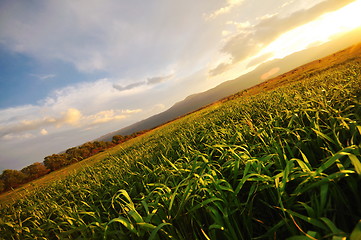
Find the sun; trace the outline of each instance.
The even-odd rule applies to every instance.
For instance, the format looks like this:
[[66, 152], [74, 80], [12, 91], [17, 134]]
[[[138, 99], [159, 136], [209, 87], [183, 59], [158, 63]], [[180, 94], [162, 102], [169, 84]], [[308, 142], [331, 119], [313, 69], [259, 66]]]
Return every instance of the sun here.
[[293, 29], [285, 33], [273, 42], [264, 48], [258, 55], [260, 56], [267, 53], [273, 53], [273, 58], [282, 58], [294, 52], [306, 49], [308, 46], [316, 44], [321, 44], [329, 41], [332, 36], [361, 27], [361, 21], [356, 21], [359, 19], [361, 11], [361, 0], [357, 0], [336, 11], [325, 14], [313, 21]]

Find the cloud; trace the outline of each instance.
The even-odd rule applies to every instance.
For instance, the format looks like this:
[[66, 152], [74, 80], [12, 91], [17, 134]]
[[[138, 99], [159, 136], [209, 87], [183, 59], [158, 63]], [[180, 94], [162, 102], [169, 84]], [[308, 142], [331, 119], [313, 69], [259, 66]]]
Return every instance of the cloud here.
[[122, 110], [122, 113], [129, 114], [137, 113], [142, 112], [142, 109], [135, 109], [133, 110], [129, 109], [125, 109], [127, 110]]
[[[38, 102], [38, 105], [28, 105], [15, 107], [4, 109], [0, 109], [0, 141], [24, 141], [30, 137], [45, 136], [59, 136], [68, 131], [81, 131], [81, 135], [74, 136], [74, 141], [87, 136], [88, 140], [95, 138], [102, 134], [106, 133], [125, 126], [150, 116], [154, 114], [153, 107], [160, 100], [153, 100], [151, 91], [145, 95], [134, 94], [128, 95], [115, 90], [113, 87], [114, 82], [110, 79], [100, 79], [93, 82], [84, 82], [65, 87], [54, 91], [46, 98]], [[170, 75], [165, 76], [150, 78], [149, 85], [155, 85], [170, 79]], [[149, 99], [140, 105], [139, 104], [140, 99]], [[85, 133], [81, 130], [92, 128], [93, 130]]]
[[142, 109], [132, 109], [118, 110], [111, 109], [107, 110], [104, 110], [88, 116], [84, 116], [82, 119], [83, 125], [87, 126], [96, 124], [105, 123], [112, 121], [121, 120], [127, 118], [131, 115], [139, 113], [143, 111]]
[[292, 29], [316, 19], [321, 15], [328, 12], [334, 11], [354, 1], [355, 0], [347, 0], [343, 1], [335, 0], [326, 0], [310, 8], [311, 9], [300, 10], [282, 18], [277, 15], [268, 16], [264, 18], [257, 24], [250, 27], [246, 26], [242, 29], [241, 33], [236, 35], [229, 39], [222, 49], [223, 52], [231, 55], [234, 63], [245, 59], [257, 53], [264, 47], [276, 39], [284, 33]]
[[232, 66], [232, 64], [230, 63], [221, 63], [216, 67], [214, 68], [209, 71], [209, 76], [213, 77], [214, 76], [221, 74], [226, 71], [230, 69]]
[[14, 122], [18, 122], [22, 121], [28, 117], [31, 116], [39, 116], [39, 112], [41, 111], [41, 107], [30, 104], [16, 107], [12, 107], [5, 109], [0, 109], [0, 130], [5, 126]]
[[267, 60], [273, 56], [274, 56], [274, 54], [270, 52], [271, 53], [266, 53], [262, 55], [252, 59], [247, 65], [246, 68], [248, 68], [256, 65], [262, 63]]
[[147, 79], [146, 81], [141, 81], [133, 83], [123, 86], [119, 84], [113, 84], [113, 88], [114, 88], [119, 91], [124, 91], [129, 90], [142, 86], [153, 85], [161, 83], [166, 81], [172, 78], [173, 76], [173, 74], [165, 76], [160, 76], [148, 78]]
[[152, 85], [164, 82], [172, 78], [173, 76], [173, 74], [166, 76], [161, 76], [149, 78], [147, 80], [147, 85]]
[[59, 122], [60, 127], [61, 125], [62, 124], [67, 124], [75, 126], [78, 125], [82, 117], [82, 113], [77, 109], [73, 108], [69, 108], [64, 114], [64, 116], [57, 121], [54, 122]]
[[286, 2], [280, 7], [283, 8], [293, 3], [294, 1], [295, 3], [295, 0], [291, 0]]
[[96, 124], [109, 122], [114, 120], [118, 120], [126, 118], [127, 116], [123, 114], [118, 114], [124, 112], [122, 111], [116, 111], [112, 109], [111, 110], [107, 110], [99, 112], [93, 115], [88, 116], [86, 120], [90, 120], [92, 124]]
[[87, 115], [91, 114], [96, 111], [104, 110], [104, 108], [114, 108], [117, 101], [123, 96], [119, 92], [114, 90], [113, 85], [113, 80], [105, 78], [90, 82], [83, 82], [67, 86], [56, 90], [50, 93], [48, 97], [41, 101], [40, 104], [54, 112], [51, 114], [54, 114], [67, 111], [70, 108], [75, 108], [80, 110], [83, 114]]
[[58, 117], [50, 116], [41, 119], [25, 120], [4, 126], [0, 127], [0, 137], [4, 140], [22, 139], [26, 139], [31, 137], [35, 137], [34, 131], [38, 131], [42, 135], [47, 135], [48, 132], [45, 127], [49, 128], [54, 127], [59, 129], [65, 126], [76, 128], [87, 127], [112, 121], [124, 119], [130, 116], [130, 115], [142, 112], [142, 109], [135, 109], [115, 110], [113, 109], [101, 111], [94, 114], [88, 115], [84, 115], [77, 109], [73, 108], [69, 108]]
[[235, 7], [239, 5], [245, 1], [243, 0], [227, 0], [227, 5], [216, 10], [210, 14], [206, 15], [206, 19], [209, 20], [213, 19], [221, 15], [225, 14], [229, 12]]
[[76, 109], [70, 108], [59, 117], [48, 116], [46, 117], [29, 120], [18, 121], [14, 123], [6, 125], [0, 126], [0, 136], [4, 139], [10, 139], [6, 136], [14, 136], [24, 132], [36, 130], [46, 127], [52, 126], [56, 126], [58, 128], [66, 124], [74, 126], [78, 123], [81, 117], [80, 111]]
[[9, 133], [9, 134], [4, 135], [2, 138], [2, 139], [7, 141], [18, 140], [23, 140], [30, 139], [36, 137], [35, 135], [30, 133], [18, 134]]
[[236, 27], [238, 32], [242, 32], [246, 31], [252, 26], [250, 22], [251, 21], [239, 22], [231, 21], [227, 21], [226, 25], [232, 25]]
[[[189, 55], [196, 59], [201, 52], [210, 51], [208, 46], [217, 44], [212, 41], [205, 42], [204, 38], [212, 39], [218, 30], [214, 29], [204, 31], [205, 25], [202, 14], [211, 10], [213, 6], [206, 1], [197, 2], [186, 0], [175, 3], [171, 1], [143, 2], [134, 1], [121, 3], [119, 1], [111, 0], [105, 4], [95, 0], [64, 1], [47, 1], [34, 4], [22, 4], [17, 1], [5, 1], [0, 8], [0, 43], [10, 50], [50, 64], [54, 62], [64, 62], [73, 66], [82, 73], [92, 73], [107, 72], [118, 78], [127, 78], [133, 75], [148, 73], [150, 75], [163, 70], [165, 65], [173, 65], [179, 62], [189, 61]], [[193, 35], [201, 29], [204, 34], [195, 36]], [[233, 1], [229, 1], [232, 6]]]
[[116, 90], [123, 91], [130, 90], [136, 88], [140, 86], [146, 85], [146, 82], [134, 82], [136, 83], [132, 83], [124, 86], [117, 84], [113, 84], [113, 86]]
[[57, 76], [54, 74], [31, 74], [29, 75], [37, 78], [40, 80], [45, 80], [54, 78]]
[[42, 130], [41, 128], [40, 134], [43, 135], [48, 135], [48, 131], [47, 130], [43, 128]]
[[57, 120], [53, 118], [49, 117], [45, 118], [32, 120], [23, 120], [14, 124], [2, 125], [0, 128], [0, 136], [6, 139], [9, 138], [5, 136], [13, 136], [14, 134], [23, 133], [21, 132], [31, 131], [38, 128], [51, 125], [57, 122]]

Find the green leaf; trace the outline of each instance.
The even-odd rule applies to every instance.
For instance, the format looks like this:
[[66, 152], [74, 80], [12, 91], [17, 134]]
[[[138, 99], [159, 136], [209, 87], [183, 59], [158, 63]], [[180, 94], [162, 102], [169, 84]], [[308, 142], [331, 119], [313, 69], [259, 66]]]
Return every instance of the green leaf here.
[[115, 218], [108, 222], [107, 226], [106, 224], [105, 233], [107, 230], [109, 225], [113, 223], [119, 223], [123, 225], [125, 227], [130, 231], [131, 231], [131, 232], [136, 234], [137, 232], [135, 228], [132, 223], [128, 221], [129, 220], [123, 217], [117, 217], [119, 218]]
[[329, 198], [328, 199], [328, 195], [329, 185], [328, 184], [324, 184], [320, 186], [320, 206], [322, 210], [326, 207], [327, 202]]
[[356, 126], [358, 130], [360, 135], [361, 135], [361, 126], [357, 125], [359, 126]]
[[280, 208], [281, 210], [286, 212], [293, 216], [294, 217], [296, 217], [313, 225], [322, 229], [327, 230], [327, 227], [320, 221], [314, 218], [309, 217], [293, 211], [288, 209], [282, 208]]
[[312, 231], [307, 231], [307, 235], [314, 238], [319, 239], [320, 238], [320, 234], [318, 232]]
[[337, 234], [344, 233], [339, 229], [337, 228], [333, 222], [329, 219], [325, 217], [324, 217], [319, 218], [323, 221], [332, 232], [332, 233]]
[[301, 168], [303, 172], [311, 172], [311, 170], [309, 166], [308, 165], [310, 164], [307, 164], [303, 161], [299, 159], [294, 159], [298, 164]]
[[226, 229], [221, 225], [217, 224], [213, 224], [209, 226], [209, 230], [214, 229], [218, 229], [223, 231], [224, 230]]
[[209, 204], [210, 203], [217, 201], [223, 202], [223, 200], [219, 198], [215, 197], [213, 197], [211, 198], [206, 200], [200, 203], [188, 211], [191, 212], [192, 212], [196, 210]]
[[345, 148], [341, 150], [335, 154], [321, 165], [316, 171], [316, 174], [320, 174], [321, 173], [325, 170], [329, 168], [331, 166], [339, 159], [346, 155], [349, 155], [349, 151], [350, 152], [355, 149], [355, 146], [351, 146], [346, 148]]
[[344, 236], [334, 236], [333, 235], [332, 240], [345, 240], [348, 239]]
[[289, 240], [310, 240], [319, 239], [320, 237], [319, 233], [318, 233], [314, 231], [308, 231], [306, 235], [302, 235], [294, 236], [286, 239]]
[[315, 215], [314, 209], [310, 207], [310, 206], [303, 202], [299, 202], [306, 210], [308, 215], [312, 217], [316, 216]]
[[214, 224], [222, 226], [224, 226], [224, 220], [225, 220], [223, 215], [221, 211], [217, 209], [218, 207], [217, 208], [210, 206], [206, 206], [207, 211], [211, 212], [213, 214], [210, 214], [212, 218], [215, 222]]
[[356, 225], [350, 236], [350, 240], [360, 240], [361, 238], [361, 219]]
[[312, 129], [316, 134], [317, 135], [321, 138], [322, 138], [334, 144], [336, 144], [330, 137], [323, 133], [313, 128]]
[[[172, 225], [169, 223], [162, 223], [158, 225], [152, 232], [148, 240], [152, 240], [156, 238], [157, 234], [158, 231], [162, 229], [160, 228], [162, 228], [167, 225]], [[171, 236], [166, 232], [164, 231], [162, 232], [166, 234], [168, 238], [172, 238], [172, 236]]]
[[292, 160], [291, 160], [289, 161], [288, 161], [284, 170], [283, 173], [282, 179], [281, 192], [282, 193], [284, 192], [286, 185], [286, 184], [289, 180], [289, 176], [292, 171], [294, 165]]
[[361, 164], [359, 160], [355, 155], [351, 154], [349, 154], [348, 157], [350, 158], [351, 162], [355, 168], [355, 170], [360, 176], [361, 174]]
[[326, 184], [334, 180], [334, 179], [338, 179], [346, 176], [349, 174], [354, 173], [354, 171], [348, 170], [344, 170], [332, 174], [322, 178], [317, 179], [317, 181], [311, 184], [309, 183], [301, 185], [300, 185], [294, 190], [293, 194], [298, 195], [300, 195], [312, 189], [317, 188], [324, 184]]
[[162, 156], [163, 160], [164, 160], [174, 169], [179, 172], [179, 169], [167, 158], [162, 154]]
[[144, 222], [144, 221], [140, 214], [134, 209], [129, 211], [128, 210], [128, 214], [137, 222], [135, 223], [140, 223]]
[[148, 230], [152, 230], [156, 228], [156, 226], [152, 224], [143, 222], [139, 222], [141, 223], [136, 223], [138, 227], [139, 226], [143, 229]]

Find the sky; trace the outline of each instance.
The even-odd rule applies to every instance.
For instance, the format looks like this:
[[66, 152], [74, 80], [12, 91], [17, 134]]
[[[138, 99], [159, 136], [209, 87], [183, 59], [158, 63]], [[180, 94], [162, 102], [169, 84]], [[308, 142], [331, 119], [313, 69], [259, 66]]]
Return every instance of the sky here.
[[[144, 1], [108, 0], [104, 1], [92, 0], [0, 0], [0, 169], [20, 169], [34, 162], [42, 162], [44, 157], [97, 138], [163, 111], [191, 94], [207, 90], [223, 82], [237, 77], [252, 70], [261, 63], [331, 41], [336, 36], [360, 27], [359, 14], [361, 10], [361, 0], [192, 0], [172, 1], [164, 0]], [[260, 76], [265, 80], [278, 72], [274, 71]]]

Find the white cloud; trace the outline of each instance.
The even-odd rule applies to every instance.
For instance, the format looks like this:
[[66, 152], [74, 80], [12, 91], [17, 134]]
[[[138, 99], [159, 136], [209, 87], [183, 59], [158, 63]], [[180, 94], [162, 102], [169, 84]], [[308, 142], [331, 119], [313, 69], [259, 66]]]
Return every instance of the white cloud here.
[[7, 134], [1, 137], [2, 139], [7, 141], [18, 140], [22, 140], [34, 138], [35, 136], [34, 134], [28, 133], [18, 134], [11, 133]]
[[43, 135], [48, 135], [48, 131], [47, 130], [43, 128], [42, 130], [41, 128], [40, 134]]
[[94, 114], [88, 115], [84, 115], [77, 109], [73, 108], [69, 108], [58, 117], [54, 116], [48, 116], [44, 118], [40, 118], [29, 120], [25, 120], [4, 126], [0, 127], [0, 135], [3, 140], [25, 139], [35, 137], [37, 132], [43, 135], [48, 135], [48, 130], [45, 129], [45, 127], [50, 128], [57, 128], [53, 131], [62, 131], [66, 128], [87, 128], [90, 126], [106, 123], [112, 121], [121, 120], [129, 117], [134, 114], [142, 112], [142, 109], [135, 109], [115, 110], [113, 109], [101, 111]]
[[231, 32], [226, 30], [223, 30], [222, 32], [222, 36], [227, 36], [231, 34]]
[[[217, 29], [205, 29], [202, 13], [210, 10], [212, 6], [205, 2], [184, 1], [176, 3], [162, 0], [157, 2], [128, 3], [110, 0], [105, 3], [94, 0], [64, 1], [46, 1], [34, 6], [13, 1], [6, 2], [0, 10], [0, 43], [13, 51], [22, 53], [44, 62], [59, 60], [72, 64], [81, 72], [91, 73], [101, 71], [113, 73], [120, 77], [146, 73], [151, 76], [164, 69], [165, 62], [171, 65], [186, 59], [181, 58], [191, 55], [195, 60], [200, 52], [209, 51], [209, 46], [216, 43], [204, 41], [203, 36], [209, 39], [216, 33]], [[238, 1], [228, 1], [231, 6], [236, 5]], [[202, 35], [193, 35], [202, 28]]]
[[225, 14], [229, 12], [235, 7], [243, 3], [245, 1], [243, 0], [227, 0], [227, 5], [216, 10], [210, 14], [206, 15], [206, 19], [209, 20], [213, 19], [221, 15]]
[[117, 99], [123, 95], [112, 88], [113, 82], [109, 79], [100, 79], [93, 82], [84, 82], [76, 84], [59, 89], [56, 90], [48, 97], [41, 103], [46, 107], [57, 113], [66, 111], [70, 108], [75, 108], [81, 110], [83, 114], [89, 114], [94, 112], [103, 110], [105, 105], [111, 103]]
[[107, 110], [99, 112], [93, 115], [88, 116], [87, 115], [86, 120], [90, 120], [91, 123], [94, 124], [104, 123], [116, 120], [120, 120], [125, 118], [128, 116], [120, 113], [124, 112], [122, 110], [118, 110], [116, 111], [112, 109], [111, 110]]
[[243, 32], [245, 30], [250, 28], [251, 26], [251, 25], [250, 21], [240, 22], [233, 21], [229, 21], [225, 24], [230, 25], [234, 25], [237, 29], [238, 32]]
[[135, 109], [133, 110], [129, 109], [125, 109], [127, 110], [122, 110], [122, 113], [129, 114], [137, 113], [142, 112], [142, 109]]
[[[40, 131], [41, 135], [44, 131], [44, 127], [49, 127], [56, 126], [58, 129], [64, 125], [68, 125], [75, 126], [79, 122], [80, 118], [80, 112], [76, 109], [69, 108], [66, 112], [62, 113], [60, 117], [52, 116], [41, 117], [41, 118], [34, 116], [30, 119], [26, 119], [19, 121], [19, 120], [6, 124], [0, 123], [0, 134], [5, 140], [10, 138], [6, 136], [23, 136], [21, 135], [27, 136], [28, 133], [34, 136], [34, 131]], [[12, 116], [16, 119], [17, 119], [17, 116]], [[25, 137], [20, 137], [23, 138]]]
[[4, 125], [10, 124], [17, 121], [21, 121], [26, 118], [30, 116], [39, 116], [39, 111], [40, 113], [41, 109], [39, 106], [32, 105], [28, 104], [30, 105], [16, 106], [18, 107], [12, 107], [4, 109], [0, 109], [0, 131]]
[[271, 14], [266, 14], [257, 18], [257, 20], [263, 21], [269, 19], [276, 17], [277, 17], [279, 13], [273, 13]]
[[[134, 101], [138, 96], [131, 96], [120, 92], [113, 89], [113, 81], [106, 79], [100, 79], [92, 83], [81, 83], [70, 86], [54, 91], [50, 96], [43, 100], [37, 105], [28, 105], [5, 109], [0, 110], [0, 136], [2, 140], [21, 140], [36, 136], [57, 133], [71, 129], [81, 129], [95, 126], [104, 123], [122, 121], [138, 114], [142, 114], [144, 112], [139, 107], [133, 108], [133, 106], [139, 105]], [[143, 114], [150, 114], [148, 111]], [[125, 103], [127, 99], [130, 103]]]
[[74, 126], [76, 126], [80, 124], [80, 120], [82, 119], [82, 113], [77, 109], [73, 108], [69, 108], [64, 114], [63, 112], [63, 116], [59, 121], [58, 127], [60, 127], [64, 122], [64, 124], [68, 124]]
[[37, 78], [40, 80], [45, 80], [54, 78], [57, 76], [54, 74], [31, 74], [29, 75]]

